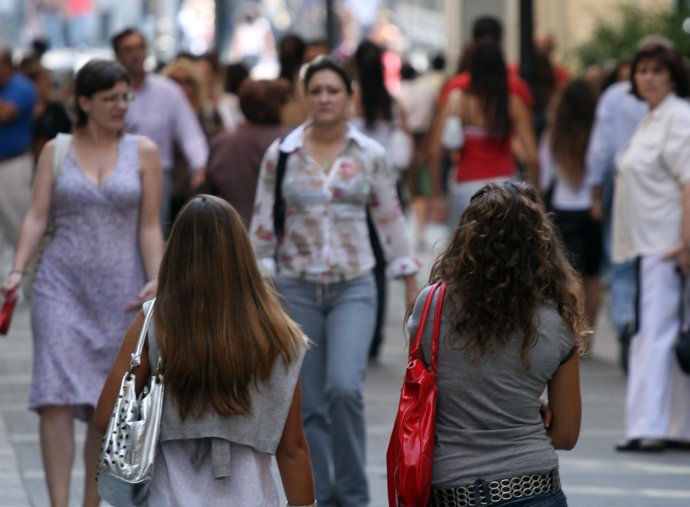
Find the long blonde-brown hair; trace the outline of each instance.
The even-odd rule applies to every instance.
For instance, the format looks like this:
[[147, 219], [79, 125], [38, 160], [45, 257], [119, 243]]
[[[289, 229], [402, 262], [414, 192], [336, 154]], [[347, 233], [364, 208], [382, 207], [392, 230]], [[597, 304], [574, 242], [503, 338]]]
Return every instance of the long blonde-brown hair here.
[[222, 199], [208, 195], [201, 195], [192, 199], [180, 212], [172, 229], [159, 272], [157, 297], [154, 316], [166, 388], [176, 403], [181, 418], [197, 417], [211, 410], [223, 416], [251, 413], [250, 385], [268, 379], [279, 355], [286, 364], [295, 358], [303, 341], [303, 332], [283, 311], [274, 292], [262, 278], [243, 222], [232, 206]]
[[579, 283], [574, 270], [568, 261], [554, 227], [544, 211], [534, 188], [522, 183], [507, 182], [502, 184], [488, 184], [473, 196], [459, 223], [447, 248], [435, 262], [431, 270], [430, 283], [443, 279], [447, 285], [446, 307], [457, 339], [450, 343], [465, 351], [469, 358], [476, 360], [482, 355], [500, 350], [517, 330], [523, 335], [520, 353], [523, 364], [529, 368], [528, 352], [538, 339], [536, 312], [541, 304], [553, 304], [577, 339], [583, 340], [585, 330]]
[[574, 190], [579, 190], [584, 178], [586, 153], [590, 135], [594, 120], [596, 104], [596, 94], [590, 82], [583, 78], [576, 78], [566, 85], [558, 101], [549, 141], [559, 176]]

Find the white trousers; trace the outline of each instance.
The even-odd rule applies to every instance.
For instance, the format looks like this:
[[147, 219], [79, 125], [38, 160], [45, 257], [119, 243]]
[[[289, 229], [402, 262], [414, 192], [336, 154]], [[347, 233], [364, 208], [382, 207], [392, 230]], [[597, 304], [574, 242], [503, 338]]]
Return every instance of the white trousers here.
[[28, 153], [0, 163], [0, 268], [4, 277], [4, 268], [3, 263], [4, 255], [10, 252], [14, 252], [22, 220], [28, 208], [31, 199], [33, 170], [33, 156]]
[[631, 341], [626, 399], [626, 438], [643, 438], [668, 439], [690, 441], [690, 376], [683, 374], [677, 363], [673, 347], [680, 325], [679, 308], [681, 285], [674, 260], [663, 260], [661, 256], [645, 256], [640, 259], [638, 275], [638, 330]]

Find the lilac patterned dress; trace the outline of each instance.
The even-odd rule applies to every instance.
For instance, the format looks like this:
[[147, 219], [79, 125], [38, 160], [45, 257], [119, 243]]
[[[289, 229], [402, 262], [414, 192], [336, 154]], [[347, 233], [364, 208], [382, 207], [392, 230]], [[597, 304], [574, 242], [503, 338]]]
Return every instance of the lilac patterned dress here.
[[53, 193], [53, 236], [43, 254], [33, 287], [31, 311], [34, 342], [33, 373], [29, 405], [34, 410], [47, 405], [75, 406], [78, 419], [86, 420], [88, 409], [95, 406], [105, 379], [116, 356], [126, 331], [136, 313], [124, 310], [127, 302], [136, 299], [145, 282], [145, 274], [138, 243], [138, 225], [141, 191], [137, 136], [126, 135], [119, 140], [115, 169], [100, 186], [91, 181], [78, 166], [71, 147], [56, 181]]

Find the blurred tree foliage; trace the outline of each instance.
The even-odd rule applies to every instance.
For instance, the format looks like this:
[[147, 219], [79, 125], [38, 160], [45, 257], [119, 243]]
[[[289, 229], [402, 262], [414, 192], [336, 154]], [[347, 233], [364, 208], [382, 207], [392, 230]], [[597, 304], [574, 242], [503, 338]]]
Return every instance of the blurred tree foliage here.
[[[632, 58], [636, 50], [637, 43], [646, 35], [655, 34], [662, 35], [670, 39], [683, 56], [690, 57], [690, 35], [683, 30], [683, 24], [690, 16], [690, 10], [680, 2], [678, 7], [670, 10], [642, 8], [636, 5], [622, 4], [617, 8], [619, 12], [610, 19], [599, 19], [595, 26], [590, 40], [574, 49], [574, 56], [583, 69], [592, 64], [609, 65], [623, 58]], [[690, 25], [690, 21], [686, 21], [686, 27]]]

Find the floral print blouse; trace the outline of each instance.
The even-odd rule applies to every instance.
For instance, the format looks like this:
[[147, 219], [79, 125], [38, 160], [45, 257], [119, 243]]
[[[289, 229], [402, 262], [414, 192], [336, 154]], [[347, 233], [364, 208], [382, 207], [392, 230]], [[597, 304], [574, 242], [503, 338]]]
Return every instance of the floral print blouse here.
[[[366, 214], [367, 204], [387, 262], [387, 276], [396, 278], [417, 273], [421, 263], [413, 256], [405, 221], [396, 192], [396, 172], [388, 165], [384, 148], [348, 124], [348, 143], [327, 172], [304, 151], [304, 131], [310, 124], [306, 123], [294, 130], [281, 141], [277, 140], [267, 150], [261, 166], [250, 230], [252, 244], [264, 275], [276, 277], [276, 256], [280, 272], [288, 276], [296, 277], [321, 275], [343, 280], [366, 274], [374, 267], [375, 261], [370, 244]], [[279, 150], [288, 153], [282, 190], [285, 203], [285, 218], [284, 233], [279, 245], [274, 231], [273, 212], [275, 192], [276, 172]]]

